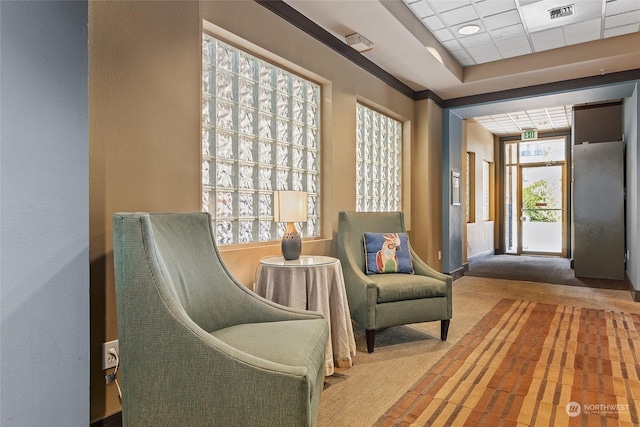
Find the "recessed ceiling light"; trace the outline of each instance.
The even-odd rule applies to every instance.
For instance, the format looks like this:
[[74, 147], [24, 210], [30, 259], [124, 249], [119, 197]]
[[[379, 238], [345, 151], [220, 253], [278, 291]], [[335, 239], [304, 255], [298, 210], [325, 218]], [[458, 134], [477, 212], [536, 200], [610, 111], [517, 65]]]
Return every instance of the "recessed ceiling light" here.
[[467, 25], [463, 26], [458, 29], [458, 32], [463, 35], [469, 35], [477, 33], [480, 29], [480, 26], [473, 24], [469, 25]]

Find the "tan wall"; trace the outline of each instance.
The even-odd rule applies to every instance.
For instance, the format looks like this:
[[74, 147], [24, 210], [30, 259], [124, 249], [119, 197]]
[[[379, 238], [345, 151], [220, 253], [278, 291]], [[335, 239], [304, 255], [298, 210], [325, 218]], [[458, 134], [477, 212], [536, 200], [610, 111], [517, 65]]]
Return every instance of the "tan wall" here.
[[197, 59], [201, 53], [198, 4], [189, 2], [118, 2], [90, 1], [89, 6], [89, 152], [90, 158], [91, 362], [91, 419], [95, 420], [121, 410], [115, 385], [106, 386], [101, 365], [101, 343], [117, 338], [116, 316], [113, 272], [111, 216], [115, 211], [199, 211], [200, 155], [198, 149], [200, 130], [200, 65]]
[[[494, 141], [494, 136], [482, 126], [471, 120], [466, 120], [464, 126], [466, 129], [466, 136], [465, 141], [466, 149], [463, 148], [463, 156], [468, 152], [475, 152], [475, 222], [467, 223], [466, 230], [466, 254], [465, 261], [472, 257], [495, 249], [494, 239], [495, 233], [495, 220], [483, 221], [483, 211], [482, 207], [483, 195], [483, 179], [482, 174], [483, 160], [493, 162], [495, 168]], [[491, 217], [494, 220], [496, 212], [494, 208]], [[466, 185], [466, 176], [463, 180], [463, 185]], [[463, 164], [466, 169], [466, 160], [464, 160]]]
[[[440, 174], [428, 169], [439, 165], [441, 155], [441, 110], [432, 103], [420, 102], [417, 116], [414, 102], [254, 2], [222, 1], [201, 2], [182, 1], [135, 2], [125, 1], [89, 1], [90, 208], [91, 310], [91, 420], [97, 420], [121, 410], [115, 386], [106, 386], [100, 364], [102, 342], [117, 339], [116, 315], [113, 270], [111, 216], [118, 211], [200, 211], [201, 18], [270, 52], [314, 74], [323, 86], [322, 171], [323, 238], [303, 242], [303, 253], [336, 254], [334, 239], [338, 211], [355, 209], [355, 104], [357, 99], [366, 100], [409, 124], [410, 133], [420, 134], [412, 141], [412, 148], [423, 153], [416, 158], [409, 153], [414, 170], [421, 170], [420, 185], [413, 189], [409, 176], [404, 181], [412, 190], [404, 200], [414, 230], [429, 231], [423, 242], [416, 245], [434, 267], [439, 267], [432, 255], [441, 237], [439, 197]], [[224, 260], [238, 280], [251, 288], [257, 262], [262, 256], [279, 253], [279, 243], [249, 248], [222, 248]], [[419, 200], [420, 216], [411, 210], [410, 195]]]
[[411, 244], [418, 254], [422, 258], [431, 266], [442, 272], [442, 262], [438, 255], [442, 248], [442, 156], [443, 110], [430, 100], [416, 102], [416, 117], [415, 136], [412, 141], [412, 156], [413, 224], [411, 238]]

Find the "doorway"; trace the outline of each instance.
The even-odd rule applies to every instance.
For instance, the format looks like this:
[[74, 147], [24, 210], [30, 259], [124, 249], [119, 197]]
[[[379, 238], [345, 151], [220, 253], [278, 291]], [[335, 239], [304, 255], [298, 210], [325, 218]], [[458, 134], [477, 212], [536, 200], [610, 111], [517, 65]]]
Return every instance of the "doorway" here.
[[505, 187], [504, 191], [505, 223], [505, 254], [534, 254], [560, 256], [566, 256], [567, 240], [567, 185], [565, 165], [567, 138], [562, 137], [530, 141], [505, 141]]

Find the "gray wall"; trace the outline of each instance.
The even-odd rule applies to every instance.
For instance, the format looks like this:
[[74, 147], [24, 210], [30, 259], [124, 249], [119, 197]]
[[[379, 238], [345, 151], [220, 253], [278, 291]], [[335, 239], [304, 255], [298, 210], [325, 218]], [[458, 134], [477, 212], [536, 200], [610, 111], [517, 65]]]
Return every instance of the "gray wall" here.
[[[607, 279], [624, 280], [625, 274], [624, 252], [625, 248], [624, 175], [624, 147], [622, 141], [582, 144], [573, 145], [573, 234], [574, 240], [573, 257], [575, 276]], [[578, 116], [578, 111], [574, 111], [574, 118]]]
[[640, 161], [640, 154], [638, 148], [638, 122], [640, 119], [640, 98], [638, 95], [638, 84], [636, 84], [636, 88], [632, 96], [624, 100], [623, 111], [624, 130], [626, 146], [626, 190], [627, 197], [626, 204], [626, 243], [630, 256], [626, 266], [626, 272], [635, 290], [640, 290], [640, 249], [639, 245], [640, 233], [638, 202], [639, 183], [638, 170], [638, 165]]
[[[463, 222], [462, 205], [451, 205], [451, 171], [459, 172], [462, 184], [462, 119], [450, 110], [445, 110], [443, 117], [443, 174], [442, 178], [443, 186], [443, 195], [442, 199], [443, 211], [443, 273], [453, 273], [462, 269], [462, 240]], [[460, 198], [464, 197], [464, 192], [460, 187]]]
[[0, 3], [0, 145], [0, 423], [3, 427], [48, 425], [61, 426], [80, 426], [89, 424], [89, 311], [88, 206], [87, 1], [4, 1]]

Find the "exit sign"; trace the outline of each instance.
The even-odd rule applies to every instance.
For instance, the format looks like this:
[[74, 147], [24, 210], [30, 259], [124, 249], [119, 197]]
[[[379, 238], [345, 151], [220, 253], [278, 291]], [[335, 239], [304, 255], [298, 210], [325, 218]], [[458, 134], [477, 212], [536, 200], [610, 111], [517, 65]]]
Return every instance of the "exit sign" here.
[[538, 139], [538, 133], [536, 129], [527, 129], [529, 130], [524, 130], [523, 129], [521, 138], [523, 141], [528, 140], [534, 140]]

